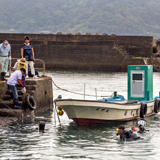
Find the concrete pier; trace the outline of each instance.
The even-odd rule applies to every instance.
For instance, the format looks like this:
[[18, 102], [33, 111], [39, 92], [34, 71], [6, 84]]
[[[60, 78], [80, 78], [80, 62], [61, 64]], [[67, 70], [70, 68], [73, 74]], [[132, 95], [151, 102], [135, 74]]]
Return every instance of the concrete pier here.
[[40, 77], [37, 79], [30, 78], [26, 79], [26, 89], [28, 94], [32, 96], [36, 102], [36, 109], [33, 111], [26, 109], [25, 111], [22, 100], [22, 95], [21, 88], [18, 88], [18, 98], [21, 109], [14, 109], [14, 103], [9, 101], [10, 97], [10, 90], [8, 89], [7, 82], [5, 81], [0, 81], [0, 126], [3, 125], [22, 119], [34, 113], [35, 114], [49, 110], [52, 110], [53, 108], [53, 97], [52, 80], [50, 77], [44, 76], [42, 77]]

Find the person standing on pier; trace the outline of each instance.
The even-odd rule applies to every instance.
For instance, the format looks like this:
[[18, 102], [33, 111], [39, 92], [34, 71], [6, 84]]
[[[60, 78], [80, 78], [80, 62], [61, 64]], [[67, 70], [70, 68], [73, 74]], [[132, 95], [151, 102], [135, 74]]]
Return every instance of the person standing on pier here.
[[21, 80], [22, 79], [22, 75], [25, 76], [26, 70], [23, 68], [19, 69], [21, 70], [16, 70], [9, 78], [7, 81], [7, 86], [8, 84], [9, 89], [11, 89], [13, 97], [12, 97], [14, 100], [14, 108], [19, 109], [20, 109], [18, 102], [18, 95], [17, 91], [16, 84], [20, 84], [23, 89], [24, 86]]
[[[26, 60], [26, 62], [27, 60], [31, 69], [31, 72], [33, 76], [33, 78], [38, 78], [35, 74], [35, 70], [33, 65], [33, 61], [35, 61], [34, 54], [33, 46], [29, 43], [30, 41], [30, 40], [29, 36], [25, 36], [24, 38], [25, 42], [21, 47], [21, 54], [22, 58], [25, 58]], [[28, 69], [26, 73], [26, 78], [28, 78]]]
[[6, 80], [5, 77], [6, 72], [7, 74], [8, 68], [8, 61], [11, 60], [11, 47], [7, 40], [4, 41], [4, 42], [0, 44], [0, 58], [1, 72], [1, 79], [2, 81]]

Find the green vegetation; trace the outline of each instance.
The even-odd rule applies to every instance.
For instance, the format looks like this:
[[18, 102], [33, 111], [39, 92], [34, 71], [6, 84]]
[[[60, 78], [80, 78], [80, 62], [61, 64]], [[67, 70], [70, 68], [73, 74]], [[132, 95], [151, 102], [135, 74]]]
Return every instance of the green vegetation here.
[[83, 0], [26, 0], [0, 0], [0, 10], [1, 14], [0, 19], [0, 32], [38, 33], [42, 31], [50, 31], [54, 33], [61, 32], [65, 34], [68, 33], [73, 33], [79, 32], [82, 34], [89, 32], [92, 34], [97, 33], [103, 34], [104, 33], [110, 34], [125, 35], [147, 35], [154, 36], [154, 38], [160, 38], [160, 5], [159, 0], [153, 0], [155, 1], [147, 0]]

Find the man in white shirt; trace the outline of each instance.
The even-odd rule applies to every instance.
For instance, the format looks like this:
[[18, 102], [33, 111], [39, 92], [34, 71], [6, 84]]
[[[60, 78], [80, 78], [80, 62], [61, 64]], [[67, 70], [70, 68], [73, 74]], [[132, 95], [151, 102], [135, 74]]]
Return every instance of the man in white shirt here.
[[0, 58], [1, 72], [1, 80], [7, 80], [4, 78], [6, 73], [8, 69], [8, 61], [11, 60], [11, 47], [7, 40], [4, 41], [4, 42], [0, 44]]
[[12, 98], [14, 99], [14, 107], [18, 109], [20, 109], [20, 107], [18, 105], [18, 95], [16, 85], [18, 82], [23, 88], [24, 86], [21, 80], [22, 79], [22, 75], [26, 76], [25, 75], [26, 71], [24, 68], [19, 69], [21, 70], [16, 70], [9, 78], [7, 82], [7, 84], [9, 88], [10, 89], [11, 89], [13, 96]]
[[[23, 68], [27, 71], [25, 72], [28, 73], [28, 63], [25, 58], [20, 58], [22, 59], [18, 59], [16, 63], [15, 63], [13, 68], [12, 71], [21, 70], [19, 69]], [[22, 76], [22, 79], [24, 87], [25, 87], [25, 80], [25, 76]], [[25, 88], [23, 89], [27, 90]]]

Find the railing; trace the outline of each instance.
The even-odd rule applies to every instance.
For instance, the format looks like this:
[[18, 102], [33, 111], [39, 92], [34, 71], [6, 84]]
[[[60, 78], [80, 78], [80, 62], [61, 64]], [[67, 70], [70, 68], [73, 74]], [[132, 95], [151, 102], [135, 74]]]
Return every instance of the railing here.
[[[35, 68], [35, 70], [43, 70], [43, 77], [45, 74], [45, 62], [43, 60], [39, 59], [35, 59], [35, 61], [39, 61], [43, 63], [43, 68]], [[9, 76], [11, 76], [11, 71], [13, 67], [11, 67], [11, 60], [9, 60], [9, 68], [8, 66], [9, 70]], [[14, 60], [20, 59], [18, 58], [11, 58]]]

